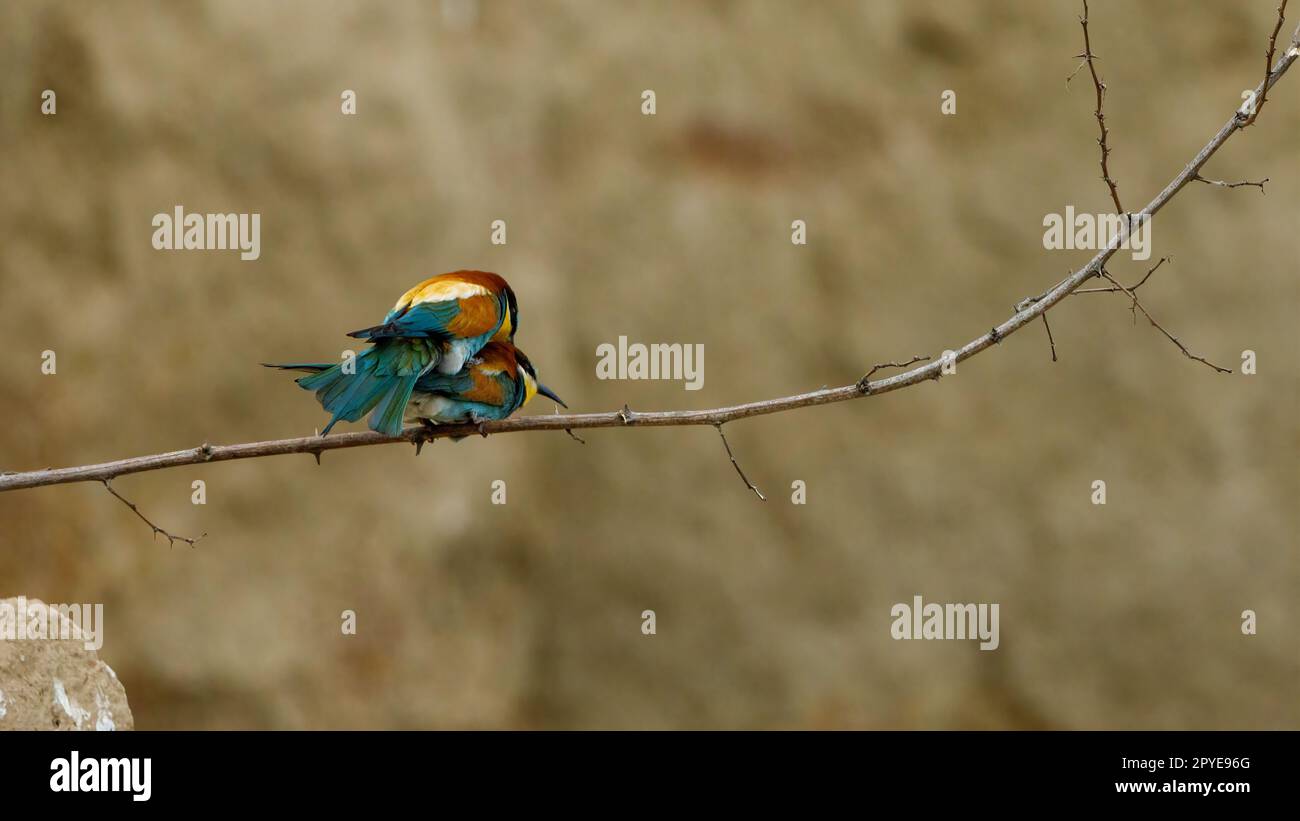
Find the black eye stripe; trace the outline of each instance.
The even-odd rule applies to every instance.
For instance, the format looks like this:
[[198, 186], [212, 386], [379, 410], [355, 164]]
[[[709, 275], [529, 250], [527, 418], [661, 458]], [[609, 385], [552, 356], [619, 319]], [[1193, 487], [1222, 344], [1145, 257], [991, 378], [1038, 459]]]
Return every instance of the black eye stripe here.
[[510, 320], [511, 336], [518, 330], [518, 312], [517, 299], [512, 289], [507, 286], [506, 292], [507, 302]]

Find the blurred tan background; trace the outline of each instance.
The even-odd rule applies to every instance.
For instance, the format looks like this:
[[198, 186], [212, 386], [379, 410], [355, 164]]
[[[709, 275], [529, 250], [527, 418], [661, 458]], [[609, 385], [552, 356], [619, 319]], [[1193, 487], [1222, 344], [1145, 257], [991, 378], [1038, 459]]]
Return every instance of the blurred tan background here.
[[[432, 445], [418, 458], [404, 445], [211, 465], [123, 477], [115, 486], [166, 528], [207, 539], [171, 550], [97, 484], [0, 494], [0, 595], [105, 603], [105, 659], [120, 675], [139, 728], [756, 727], [975, 728], [1300, 727], [1296, 311], [1299, 77], [1287, 76], [1253, 129], [1235, 137], [1205, 171], [1215, 179], [1272, 178], [1267, 190], [1190, 188], [1156, 219], [1154, 255], [1175, 257], [1141, 292], [1153, 314], [1197, 352], [1239, 370], [1242, 349], [1258, 352], [1258, 376], [1221, 376], [1188, 359], [1109, 295], [1073, 299], [1050, 314], [1061, 360], [1053, 365], [1039, 324], [960, 367], [958, 377], [873, 399], [734, 423], [728, 439], [768, 504], [745, 491], [709, 428], [585, 432], [586, 446], [549, 432]], [[349, 330], [376, 322], [404, 289], [432, 273], [475, 266], [507, 275], [521, 299], [520, 345], [574, 410], [710, 408], [855, 381], [872, 363], [960, 346], [1090, 256], [1041, 248], [1045, 212], [1106, 210], [1087, 72], [1066, 89], [1081, 46], [1077, 3], [748, 2], [7, 3], [0, 12], [0, 185], [1, 470], [73, 465], [194, 446], [309, 434], [327, 418], [311, 396], [258, 362], [339, 356]], [[1180, 170], [1259, 81], [1275, 2], [1095, 2], [1092, 29], [1108, 96], [1114, 171], [1127, 207], [1139, 208]], [[920, 593], [927, 601], [1000, 603], [1001, 649], [981, 653], [972, 642], [891, 641], [889, 607]], [[242, 263], [235, 252], [153, 251], [151, 217], [181, 204], [190, 212], [260, 212], [262, 258]], [[705, 387], [595, 379], [596, 346], [617, 339], [705, 344]], [[1132, 282], [1150, 265], [1119, 255], [1110, 270]], [[809, 245], [790, 245], [791, 220], [807, 220]], [[508, 220], [508, 245], [489, 244], [492, 220]], [[58, 115], [39, 114], [42, 89], [57, 90]], [[359, 635], [340, 635], [342, 610], [357, 611]], [[1259, 636], [1241, 635], [1242, 610], [1258, 612]], [[1089, 503], [1093, 479], [1108, 482], [1108, 505]], [[957, 91], [958, 114], [940, 116], [942, 90]], [[358, 115], [340, 114], [342, 90], [357, 91]], [[40, 374], [42, 350], [57, 351], [58, 375]], [[507, 480], [508, 504], [490, 504], [492, 480]], [[640, 634], [642, 610], [656, 610], [658, 635]], [[190, 504], [192, 480], [207, 482], [207, 506]], [[639, 113], [643, 89], [657, 92], [657, 115]], [[807, 482], [808, 505], [790, 504], [793, 480]]]

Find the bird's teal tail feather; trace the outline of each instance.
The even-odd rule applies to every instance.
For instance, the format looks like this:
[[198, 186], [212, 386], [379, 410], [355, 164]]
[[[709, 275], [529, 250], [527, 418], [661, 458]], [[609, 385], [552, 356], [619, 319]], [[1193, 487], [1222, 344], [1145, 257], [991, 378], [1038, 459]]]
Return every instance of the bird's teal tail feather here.
[[283, 370], [301, 371], [311, 373], [318, 373], [331, 367], [331, 363], [262, 363], [264, 367], [273, 368]]
[[[289, 370], [309, 371], [310, 375], [295, 380], [302, 388], [315, 391], [318, 401], [333, 416], [320, 434], [325, 436], [339, 420], [354, 422], [373, 410], [369, 423], [372, 429], [389, 436], [400, 434], [405, 410], [416, 382], [422, 373], [437, 361], [439, 350], [433, 340], [396, 338], [383, 340], [357, 356], [353, 362], [328, 365], [317, 363], [300, 363], [269, 366]], [[349, 363], [352, 367], [346, 373], [343, 368]]]

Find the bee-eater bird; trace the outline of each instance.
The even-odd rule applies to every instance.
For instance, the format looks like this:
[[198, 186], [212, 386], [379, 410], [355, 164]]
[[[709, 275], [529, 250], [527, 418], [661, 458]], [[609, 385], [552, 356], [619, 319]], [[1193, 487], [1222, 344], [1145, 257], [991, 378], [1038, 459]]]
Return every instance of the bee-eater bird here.
[[[480, 424], [485, 421], [505, 419], [539, 394], [567, 407], [557, 395], [538, 380], [535, 367], [527, 357], [510, 342], [494, 340], [485, 345], [458, 374], [448, 375], [432, 370], [419, 377], [398, 420], [410, 423], [446, 424], [467, 423]], [[304, 371], [320, 375], [338, 366], [305, 363], [274, 366], [284, 369]], [[396, 428], [381, 431], [393, 436], [400, 432], [400, 422]], [[301, 384], [315, 377], [304, 377], [297, 380]]]
[[524, 353], [509, 342], [493, 341], [488, 343], [460, 373], [451, 376], [433, 372], [423, 375], [416, 383], [405, 417], [405, 421], [444, 424], [468, 422], [478, 424], [485, 421], [505, 419], [540, 393], [562, 406], [568, 407], [556, 394], [538, 380], [536, 369]]
[[380, 324], [348, 334], [374, 344], [352, 360], [336, 364], [300, 363], [267, 366], [312, 371], [312, 375], [296, 380], [301, 387], [316, 392], [317, 398], [332, 417], [320, 435], [326, 435], [339, 420], [356, 421], [370, 412], [370, 428], [388, 435], [397, 435], [417, 380], [430, 373], [454, 377], [490, 340], [512, 341], [519, 321], [516, 297], [504, 278], [490, 272], [463, 270], [428, 278], [404, 293]]

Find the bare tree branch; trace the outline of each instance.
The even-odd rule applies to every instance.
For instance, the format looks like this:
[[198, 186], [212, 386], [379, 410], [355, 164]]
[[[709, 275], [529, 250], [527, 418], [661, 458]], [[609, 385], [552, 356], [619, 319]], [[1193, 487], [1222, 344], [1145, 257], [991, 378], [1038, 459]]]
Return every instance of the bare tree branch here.
[[929, 355], [917, 355], [904, 362], [888, 362], [875, 364], [862, 379], [858, 383], [860, 388], [864, 393], [869, 391], [870, 383], [870, 377], [879, 370], [886, 368], [900, 368], [907, 367], [913, 364], [930, 359]]
[[[277, 440], [221, 446], [210, 445], [92, 465], [0, 474], [0, 492], [73, 482], [106, 481], [119, 476], [186, 465], [300, 453], [319, 455], [323, 451], [393, 443], [413, 443], [420, 438], [500, 434], [541, 430], [575, 430], [588, 428], [710, 425], [716, 427], [733, 420], [885, 394], [942, 377], [945, 362], [961, 363], [1009, 337], [1075, 292], [1089, 278], [1103, 276], [1133, 299], [1135, 289], [1126, 289], [1102, 270], [1118, 249], [1122, 239], [1118, 234], [1089, 261], [1039, 296], [1021, 301], [1010, 318], [954, 350], [951, 359], [940, 358], [890, 377], [767, 400], [706, 410], [633, 413], [628, 407], [605, 413], [525, 416], [476, 425], [445, 425], [430, 431], [418, 426], [406, 430], [398, 437], [389, 437], [370, 431]], [[1245, 118], [1235, 113], [1191, 160], [1135, 217], [1151, 219], [1188, 184], [1196, 179], [1202, 168], [1244, 124]], [[1256, 91], [1276, 84], [1300, 57], [1300, 28], [1296, 29], [1291, 45]], [[1191, 354], [1174, 337], [1166, 333], [1188, 356], [1220, 370], [1217, 366]]]
[[1251, 186], [1258, 187], [1263, 195], [1265, 193], [1264, 184], [1269, 182], [1269, 177], [1257, 182], [1247, 181], [1240, 181], [1232, 183], [1219, 180], [1211, 180], [1197, 175], [1193, 180], [1215, 186], [1229, 188], [1234, 188], [1246, 186]]
[[[1261, 90], [1257, 95], [1258, 101], [1249, 117], [1244, 123], [1242, 127], [1247, 127], [1253, 125], [1262, 110], [1267, 98], [1267, 92], [1271, 84], [1270, 79], [1274, 73], [1272, 68], [1275, 51], [1276, 39], [1283, 25], [1287, 0], [1281, 0], [1277, 10], [1277, 21], [1269, 39], [1269, 44], [1266, 54], [1265, 75]], [[1292, 45], [1293, 49], [1296, 44], [1296, 38], [1293, 37]]]
[[762, 502], [768, 500], [755, 485], [749, 480], [736, 459], [723, 432], [722, 425], [723, 424], [719, 423], [714, 426], [722, 440], [728, 456], [737, 473], [745, 484], [747, 488], [753, 491]]
[[1103, 178], [1107, 185], [1115, 207], [1117, 214], [1125, 214], [1118, 195], [1117, 186], [1110, 174], [1108, 161], [1111, 150], [1108, 144], [1108, 132], [1103, 111], [1103, 107], [1106, 85], [1100, 78], [1095, 68], [1096, 55], [1092, 52], [1088, 27], [1089, 15], [1087, 0], [1083, 0], [1083, 14], [1080, 20], [1086, 49], [1079, 56], [1084, 60], [1067, 79], [1067, 85], [1082, 66], [1086, 64], [1093, 80], [1096, 94], [1096, 103], [1095, 116], [1098, 123], [1100, 134], [1098, 142], [1100, 149], [1100, 164]]
[[1204, 364], [1220, 373], [1232, 373], [1231, 369], [1221, 367], [1198, 355], [1192, 353], [1178, 338], [1174, 336], [1158, 323], [1141, 303], [1133, 290], [1125, 287], [1116, 280], [1103, 268], [1100, 272], [1102, 276], [1113, 284], [1115, 288], [1129, 296], [1131, 300], [1132, 311], [1140, 310], [1152, 325], [1165, 336], [1189, 358]]
[[167, 538], [169, 542], [169, 547], [174, 546], [175, 541], [181, 541], [189, 544], [192, 548], [203, 538], [208, 534], [204, 533], [194, 538], [176, 535], [158, 526], [145, 516], [136, 505], [125, 498], [113, 488], [109, 479], [102, 479], [102, 483], [109, 493], [118, 499], [151, 528], [155, 537], [160, 534]]
[[1048, 337], [1052, 361], [1056, 362], [1058, 361], [1054, 339], [1047, 317], [1047, 313], [1045, 311], [1041, 316]]
[[[1163, 265], [1167, 262], [1172, 262], [1172, 256], [1164, 256], [1147, 272], [1139, 282], [1130, 287], [1126, 290], [1135, 292]], [[1109, 286], [1111, 287], [1087, 288], [1082, 288], [1075, 291], [1073, 295], [1096, 293], [1117, 293], [1123, 290], [1123, 286]]]

